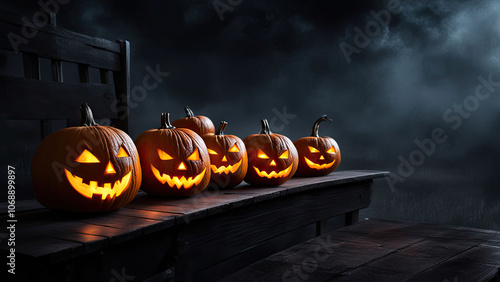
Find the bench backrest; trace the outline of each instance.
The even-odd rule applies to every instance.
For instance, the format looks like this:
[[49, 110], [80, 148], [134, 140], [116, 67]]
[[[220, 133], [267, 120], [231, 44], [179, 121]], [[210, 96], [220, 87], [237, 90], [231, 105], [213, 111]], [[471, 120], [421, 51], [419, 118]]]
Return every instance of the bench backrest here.
[[[130, 43], [125, 40], [119, 40], [115, 42], [104, 39], [91, 37], [66, 30], [57, 26], [55, 15], [39, 12], [40, 20], [37, 25], [28, 25], [22, 21], [22, 16], [0, 9], [0, 49], [11, 51], [22, 54], [24, 77], [16, 77], [4, 75], [0, 75], [0, 90], [3, 100], [0, 104], [0, 118], [8, 120], [40, 120], [42, 138], [51, 133], [51, 120], [67, 120], [68, 126], [79, 124], [80, 114], [78, 108], [81, 103], [86, 102], [90, 105], [96, 116], [110, 119], [111, 125], [128, 132], [128, 110], [127, 103], [130, 91]], [[79, 83], [70, 83], [64, 82], [63, 62], [74, 63], [78, 65]], [[51, 64], [52, 80], [41, 80], [40, 67], [40, 58], [50, 59]], [[99, 69], [100, 81], [90, 81], [89, 67]]]

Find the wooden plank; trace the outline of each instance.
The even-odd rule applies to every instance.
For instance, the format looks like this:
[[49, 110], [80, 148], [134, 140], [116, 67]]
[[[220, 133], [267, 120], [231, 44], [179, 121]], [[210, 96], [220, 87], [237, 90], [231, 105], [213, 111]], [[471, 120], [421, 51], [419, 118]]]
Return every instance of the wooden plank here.
[[[312, 224], [294, 230], [291, 232], [274, 237], [264, 241], [238, 254], [199, 272], [193, 278], [194, 281], [218, 281], [221, 277], [221, 273], [231, 273], [243, 268], [258, 260], [264, 259], [273, 254], [281, 251], [289, 247], [311, 239], [315, 237], [315, 226]], [[280, 281], [279, 280], [267, 280], [270, 281]]]
[[163, 221], [129, 216], [117, 214], [115, 213], [112, 217], [106, 214], [102, 215], [99, 215], [79, 220], [79, 221], [95, 225], [105, 226], [115, 228], [123, 229], [129, 231], [141, 230], [141, 234], [145, 234], [164, 229], [168, 226], [168, 223], [164, 223]]
[[[38, 54], [40, 57], [77, 63], [87, 64], [93, 67], [107, 69], [115, 71], [120, 71], [121, 65], [119, 52], [102, 49], [88, 44], [84, 41], [77, 40], [71, 36], [59, 36], [57, 31], [61, 28], [47, 26], [43, 29], [38, 31], [34, 37], [30, 38], [22, 43], [16, 45], [18, 52]], [[13, 33], [22, 36], [22, 30], [23, 26], [14, 25], [0, 21], [0, 33], [8, 35]], [[10, 50], [15, 51], [7, 35], [0, 37], [0, 49]], [[46, 32], [46, 30], [52, 30], [52, 32]], [[97, 40], [102, 42], [103, 40]]]
[[[361, 265], [353, 270], [347, 272], [342, 276], [342, 280], [353, 281], [362, 281], [370, 276], [374, 281], [400, 281], [411, 278], [416, 274], [438, 265], [444, 261], [473, 247], [478, 243], [465, 241], [435, 238], [428, 238], [410, 245], [391, 254], [365, 265]], [[419, 280], [422, 281], [429, 281], [427, 280]]]
[[470, 261], [458, 260], [451, 260], [440, 265], [436, 268], [431, 269], [415, 277], [411, 278], [405, 281], [454, 281], [476, 281], [478, 282], [495, 281], [499, 270], [498, 266], [494, 266], [468, 262]]
[[[96, 84], [61, 83], [49, 81], [43, 81], [12, 77], [0, 76], [0, 90], [6, 102], [0, 104], [0, 111], [3, 118], [8, 119], [80, 119], [80, 112], [78, 108], [83, 102], [87, 102], [92, 108], [95, 118], [106, 117], [115, 117], [117, 114], [110, 111], [114, 102], [114, 89], [112, 85]], [[25, 98], [30, 96], [30, 100]]]
[[[42, 33], [46, 33], [52, 36], [56, 36], [82, 42], [87, 45], [97, 48], [119, 53], [121, 48], [113, 41], [100, 38], [96, 38], [64, 29], [60, 27], [56, 27], [55, 21], [53, 25], [47, 25], [41, 28], [37, 28], [38, 31]], [[13, 13], [0, 7], [0, 22], [16, 26], [22, 28], [25, 24], [22, 20], [23, 15]], [[17, 35], [22, 36], [22, 33], [18, 33]]]
[[120, 47], [120, 58], [121, 64], [119, 70], [108, 68], [104, 68], [107, 69], [114, 70], [113, 78], [116, 91], [115, 90], [116, 107], [114, 107], [117, 118], [111, 118], [111, 124], [116, 127], [126, 132], [129, 130], [129, 125], [128, 121], [129, 113], [128, 101], [130, 96], [130, 44], [127, 40], [122, 40], [117, 42]]
[[[193, 273], [210, 265], [233, 255], [238, 252], [267, 239], [316, 221], [357, 209], [369, 206], [369, 197], [359, 197], [361, 195], [370, 193], [370, 182], [365, 181], [354, 185], [340, 185], [334, 189], [323, 188], [295, 196], [282, 197], [277, 201], [270, 201], [255, 203], [250, 206], [242, 207], [233, 211], [202, 221], [193, 221], [183, 229], [179, 237], [181, 249], [179, 258], [187, 261], [179, 271], [184, 274]], [[198, 258], [195, 264], [189, 262], [189, 256]], [[210, 230], [231, 230], [231, 232], [214, 232]], [[232, 246], [231, 248], [220, 249], [223, 245]]]

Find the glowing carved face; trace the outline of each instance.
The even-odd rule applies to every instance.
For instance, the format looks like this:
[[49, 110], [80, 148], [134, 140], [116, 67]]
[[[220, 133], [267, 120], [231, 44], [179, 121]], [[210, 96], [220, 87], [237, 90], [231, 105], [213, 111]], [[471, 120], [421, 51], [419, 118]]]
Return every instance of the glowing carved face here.
[[[275, 178], [282, 178], [288, 176], [292, 170], [293, 162], [289, 166], [282, 170], [278, 170], [276, 161], [273, 158], [267, 165], [269, 171], [263, 168], [259, 169], [258, 167], [254, 166], [253, 167], [258, 176], [268, 178], [268, 179]], [[270, 160], [269, 156], [265, 152], [258, 148], [257, 158], [264, 160]], [[284, 160], [288, 160], [289, 156], [289, 150], [285, 150], [284, 152], [279, 155], [278, 159]]]
[[[111, 199], [120, 196], [129, 186], [132, 176], [132, 171], [126, 172], [122, 177], [118, 176], [117, 172], [111, 160], [107, 162], [101, 162], [97, 156], [87, 149], [84, 149], [82, 153], [74, 160], [80, 165], [84, 165], [93, 170], [102, 167], [102, 163], [106, 163], [104, 170], [100, 176], [99, 175], [94, 179], [88, 180], [84, 177], [77, 176], [77, 173], [73, 174], [68, 169], [64, 168], [66, 178], [70, 184], [78, 193], [87, 198], [91, 199], [96, 195], [100, 195], [101, 199], [104, 200], [109, 197]], [[125, 158], [130, 158], [129, 154], [122, 145], [116, 155], [116, 162], [120, 162]], [[96, 180], [98, 176], [101, 181]]]
[[[193, 152], [187, 159], [188, 162], [181, 161], [177, 161], [171, 155], [160, 149], [157, 149], [158, 155], [161, 161], [166, 161], [168, 167], [177, 167], [177, 172], [180, 175], [170, 175], [166, 173], [162, 173], [151, 163], [151, 169], [154, 175], [159, 182], [163, 184], [167, 183], [167, 185], [173, 188], [175, 187], [178, 189], [184, 188], [185, 189], [189, 189], [196, 185], [199, 185], [202, 180], [204, 179], [206, 171], [205, 167], [200, 173], [193, 176], [187, 176], [189, 162], [198, 162], [201, 161], [199, 151], [196, 147]], [[174, 165], [174, 162], [179, 163]]]
[[[241, 158], [240, 154], [233, 154], [236, 153], [240, 153], [241, 151], [236, 142], [228, 151], [223, 153], [219, 153], [213, 149], [207, 149], [210, 155], [212, 172], [216, 174], [223, 174], [235, 173], [239, 169], [241, 165], [243, 160]], [[218, 166], [215, 164], [221, 164], [219, 163], [226, 164]], [[232, 161], [236, 158], [236, 162]], [[219, 157], [222, 155], [222, 158]]]
[[308, 145], [308, 149], [310, 153], [309, 157], [315, 161], [312, 161], [304, 155], [305, 164], [306, 162], [307, 166], [313, 169], [320, 170], [328, 169], [332, 167], [335, 163], [336, 161], [336, 154], [335, 149], [333, 146], [329, 148], [326, 152], [327, 153], [321, 153], [321, 151], [314, 147]]

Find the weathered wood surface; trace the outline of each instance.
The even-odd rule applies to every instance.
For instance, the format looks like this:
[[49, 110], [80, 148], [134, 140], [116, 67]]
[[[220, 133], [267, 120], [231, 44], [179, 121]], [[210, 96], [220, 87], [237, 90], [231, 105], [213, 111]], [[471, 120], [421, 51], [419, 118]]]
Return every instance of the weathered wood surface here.
[[500, 266], [500, 232], [477, 229], [429, 224], [380, 220], [368, 220], [307, 241], [270, 256], [227, 277], [224, 281], [439, 281], [496, 281]]
[[[33, 201], [29, 201], [23, 206], [23, 202], [16, 204], [16, 220], [16, 256], [20, 260], [18, 272], [29, 273], [29, 267], [44, 269], [48, 275], [55, 271], [62, 277], [75, 277], [80, 271], [74, 261], [80, 261], [82, 265], [99, 264], [98, 278], [113, 279], [109, 264], [114, 263], [116, 272], [126, 265], [129, 271], [135, 267], [129, 265], [138, 258], [137, 253], [130, 251], [140, 245], [142, 253], [151, 252], [158, 259], [148, 263], [147, 270], [130, 272], [143, 280], [175, 266], [176, 279], [181, 280], [200, 277], [200, 273], [216, 277], [224, 272], [214, 273], [213, 269], [219, 269], [224, 265], [233, 266], [245, 262], [241, 267], [250, 263], [248, 256], [259, 258], [256, 246], [271, 250], [276, 243], [272, 238], [280, 238], [279, 242], [299, 243], [282, 234], [296, 230], [303, 230], [295, 234], [300, 241], [314, 237], [316, 229], [313, 224], [329, 217], [367, 207], [370, 202], [370, 184], [372, 179], [385, 176], [386, 172], [370, 171], [338, 171], [324, 177], [306, 178], [295, 178], [278, 187], [255, 187], [245, 184], [229, 190], [209, 190], [190, 198], [158, 198], [140, 192], [132, 203], [118, 210], [98, 215], [67, 214], [48, 210]], [[123, 263], [107, 262], [105, 266], [94, 260], [102, 261], [104, 257], [115, 260], [114, 256]], [[2, 213], [1, 220], [7, 221], [7, 204], [0, 204]], [[3, 243], [0, 248], [2, 256], [7, 252], [7, 246]], [[160, 254], [151, 240], [157, 240], [156, 244], [163, 247]], [[282, 243], [277, 251], [290, 246]], [[303, 235], [311, 230], [310, 235]]]

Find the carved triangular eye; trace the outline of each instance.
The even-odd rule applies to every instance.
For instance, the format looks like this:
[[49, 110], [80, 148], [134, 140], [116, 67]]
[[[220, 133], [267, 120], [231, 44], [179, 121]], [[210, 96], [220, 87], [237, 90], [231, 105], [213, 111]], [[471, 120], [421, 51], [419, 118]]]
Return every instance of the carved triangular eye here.
[[212, 155], [217, 155], [219, 154], [215, 151], [210, 149], [208, 149], [208, 153]]
[[85, 149], [76, 160], [77, 162], [84, 163], [100, 163], [100, 161], [90, 152], [86, 149]]
[[332, 146], [327, 152], [328, 153], [333, 154], [331, 153], [336, 153], [335, 150], [336, 149]]
[[125, 150], [123, 147], [124, 146], [121, 146], [119, 151], [117, 155], [118, 158], [125, 157], [129, 157], [129, 155]]
[[269, 158], [262, 150], [258, 149], [258, 158], [265, 159], [269, 159]]
[[174, 158], [172, 157], [168, 154], [162, 150], [161, 149], [157, 149], [159, 157], [162, 160], [170, 160]]
[[188, 157], [188, 160], [195, 161], [199, 161], [200, 159], [199, 152], [197, 148], [196, 148], [194, 152]]
[[240, 151], [237, 145], [235, 144], [227, 151], [232, 152], [240, 152]]
[[281, 159], [288, 159], [289, 157], [289, 150], [286, 150], [286, 151], [282, 153], [279, 157]]
[[309, 146], [308, 147], [310, 152], [313, 153], [318, 153], [321, 152], [317, 149], [313, 147]]

